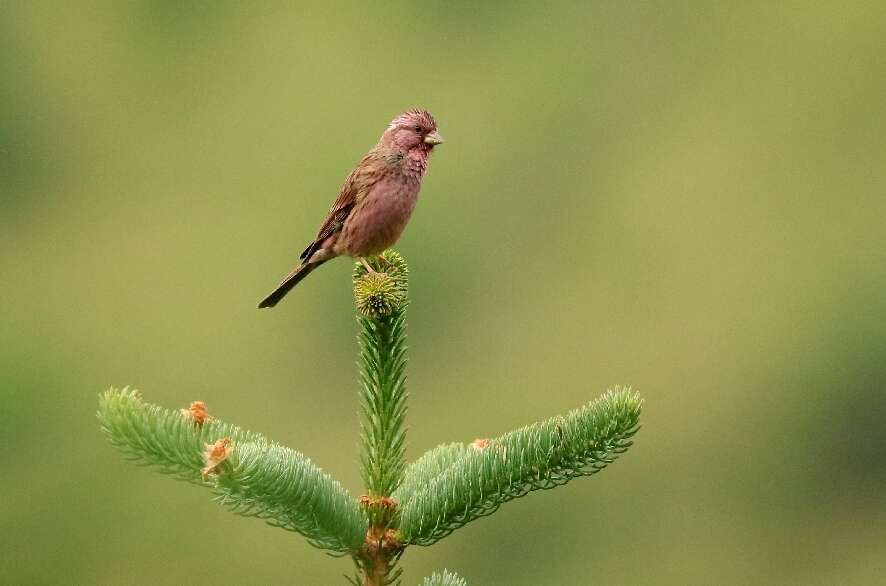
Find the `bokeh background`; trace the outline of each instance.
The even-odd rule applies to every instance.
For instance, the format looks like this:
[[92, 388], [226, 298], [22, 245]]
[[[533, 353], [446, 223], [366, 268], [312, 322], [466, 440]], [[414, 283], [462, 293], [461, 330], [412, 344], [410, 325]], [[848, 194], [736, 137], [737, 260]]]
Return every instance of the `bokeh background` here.
[[98, 393], [110, 386], [137, 386], [149, 401], [176, 408], [202, 398], [214, 413], [299, 449], [360, 495], [354, 324], [348, 261], [329, 263], [275, 310], [258, 312], [254, 305], [288, 270], [314, 232], [348, 171], [398, 112], [419, 104], [434, 112], [447, 143], [435, 152], [415, 216], [398, 248], [411, 265], [410, 459], [441, 442], [485, 438], [580, 405], [616, 384], [633, 385], [647, 400], [635, 448], [602, 475], [521, 499], [429, 548], [412, 548], [403, 559], [405, 585], [448, 566], [473, 584], [874, 584], [886, 574], [886, 35], [886, 13], [881, 2], [415, 3], [134, 2], [4, 2], [0, 23], [0, 446], [0, 583], [9, 584], [340, 584], [351, 563], [328, 558], [297, 536], [221, 510], [205, 491], [132, 466], [104, 441], [94, 417]]

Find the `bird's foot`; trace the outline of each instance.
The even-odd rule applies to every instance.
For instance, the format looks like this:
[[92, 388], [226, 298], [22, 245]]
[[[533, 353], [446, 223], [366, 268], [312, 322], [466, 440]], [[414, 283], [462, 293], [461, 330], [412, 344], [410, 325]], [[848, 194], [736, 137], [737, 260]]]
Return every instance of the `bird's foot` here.
[[376, 274], [377, 272], [370, 265], [366, 260], [364, 257], [359, 257], [359, 261], [363, 266], [369, 274]]
[[[360, 262], [366, 270], [368, 275], [376, 275], [380, 277], [386, 277], [388, 276], [386, 272], [376, 271], [367, 261], [364, 257], [360, 257], [359, 260]], [[394, 266], [385, 259], [379, 255], [378, 258], [388, 266]]]
[[393, 264], [382, 254], [380, 254], [376, 256], [380, 262], [381, 263], [389, 268], [393, 266]]

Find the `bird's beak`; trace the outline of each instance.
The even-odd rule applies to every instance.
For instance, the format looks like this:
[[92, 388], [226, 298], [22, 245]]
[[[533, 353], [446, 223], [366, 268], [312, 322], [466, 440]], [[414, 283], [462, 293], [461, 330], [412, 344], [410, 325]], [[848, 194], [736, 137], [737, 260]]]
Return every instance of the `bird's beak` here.
[[443, 138], [436, 132], [438, 131], [434, 131], [426, 135], [423, 142], [430, 145], [436, 145], [440, 144], [444, 142]]

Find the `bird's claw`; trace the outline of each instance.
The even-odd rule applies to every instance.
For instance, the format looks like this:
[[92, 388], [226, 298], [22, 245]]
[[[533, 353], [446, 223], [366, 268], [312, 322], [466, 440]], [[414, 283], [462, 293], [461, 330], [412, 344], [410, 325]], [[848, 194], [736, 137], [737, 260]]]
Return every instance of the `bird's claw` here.
[[367, 262], [365, 258], [359, 258], [360, 262], [363, 266], [367, 272], [367, 274], [385, 274], [379, 272], [372, 268], [372, 266]]
[[377, 257], [379, 261], [388, 267], [390, 267], [395, 266], [382, 254]]

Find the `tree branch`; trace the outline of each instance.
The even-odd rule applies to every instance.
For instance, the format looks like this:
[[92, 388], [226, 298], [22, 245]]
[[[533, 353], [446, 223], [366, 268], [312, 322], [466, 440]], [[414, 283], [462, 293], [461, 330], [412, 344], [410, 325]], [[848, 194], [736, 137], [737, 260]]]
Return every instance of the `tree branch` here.
[[[221, 502], [236, 513], [265, 519], [269, 524], [299, 533], [315, 546], [342, 553], [355, 551], [362, 546], [367, 525], [355, 501], [339, 483], [333, 480], [301, 453], [270, 441], [260, 435], [214, 419], [209, 419], [201, 424], [177, 411], [168, 410], [143, 402], [136, 391], [110, 389], [101, 396], [98, 417], [109, 440], [130, 458], [141, 464], [156, 466], [160, 471], [189, 482], [212, 488]], [[208, 461], [207, 447], [223, 448], [215, 461]]]
[[407, 469], [405, 479], [394, 498], [400, 502], [398, 523], [401, 539], [408, 544], [431, 545], [470, 521], [492, 513], [503, 503], [538, 489], [547, 489], [564, 484], [573, 478], [595, 474], [612, 462], [632, 445], [630, 438], [637, 432], [642, 400], [630, 390], [615, 389], [588, 404], [567, 414], [521, 428], [494, 439], [476, 441], [469, 447], [453, 444], [434, 449]]

